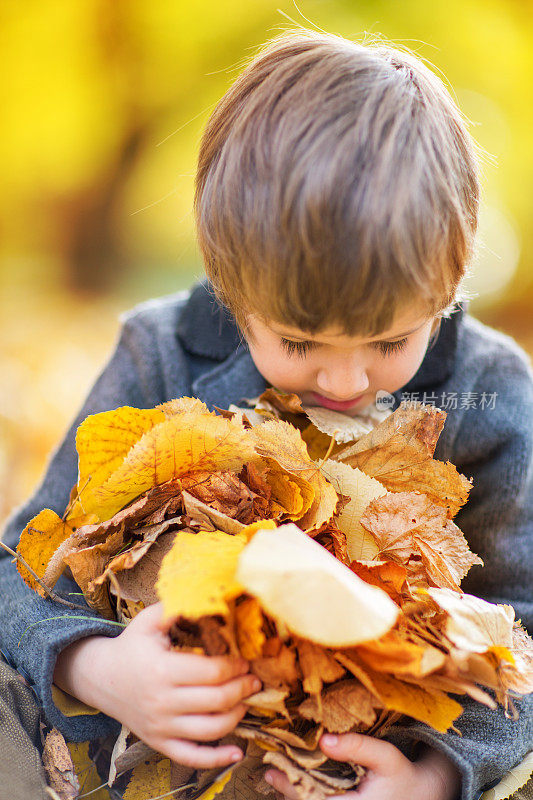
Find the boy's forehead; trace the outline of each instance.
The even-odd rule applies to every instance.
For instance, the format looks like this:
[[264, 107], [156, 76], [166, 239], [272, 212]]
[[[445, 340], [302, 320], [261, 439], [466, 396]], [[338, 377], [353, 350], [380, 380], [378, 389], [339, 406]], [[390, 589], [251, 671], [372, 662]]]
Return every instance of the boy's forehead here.
[[377, 335], [370, 337], [357, 336], [348, 334], [339, 326], [333, 326], [325, 328], [315, 333], [310, 333], [292, 326], [261, 318], [261, 323], [278, 336], [307, 341], [312, 340], [318, 343], [340, 344], [344, 342], [357, 340], [363, 343], [404, 337], [418, 330], [434, 318], [426, 313], [420, 312], [412, 312], [398, 314], [392, 325], [386, 330]]

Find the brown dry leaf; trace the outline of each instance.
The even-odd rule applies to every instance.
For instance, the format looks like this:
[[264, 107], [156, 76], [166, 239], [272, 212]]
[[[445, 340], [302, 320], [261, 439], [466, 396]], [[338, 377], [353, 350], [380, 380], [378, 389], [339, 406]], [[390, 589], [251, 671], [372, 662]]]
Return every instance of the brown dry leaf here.
[[140, 561], [131, 569], [118, 572], [112, 577], [107, 571], [94, 581], [94, 586], [101, 584], [109, 587], [109, 593], [115, 597], [119, 607], [135, 615], [141, 609], [158, 601], [158, 597], [155, 586], [163, 558], [172, 548], [176, 534], [175, 531], [168, 531], [160, 535]]
[[257, 459], [247, 431], [241, 425], [213, 414], [190, 412], [175, 415], [165, 419], [148, 431], [131, 447], [126, 456], [103, 483], [92, 481], [80, 495], [85, 511], [92, 511], [104, 519], [114, 514], [133, 499], [154, 486], [184, 475], [200, 471], [241, 470], [243, 463]]
[[182, 527], [182, 516], [168, 519], [162, 522], [135, 529], [132, 533], [136, 536], [142, 536], [142, 539], [135, 541], [132, 545], [115, 556], [109, 561], [106, 568], [106, 572], [110, 571], [116, 573], [125, 570], [130, 570], [140, 561], [163, 533], [171, 528], [175, 528]]
[[348, 503], [343, 507], [338, 516], [337, 523], [346, 536], [349, 560], [372, 560], [377, 556], [378, 550], [374, 537], [365, 530], [360, 523], [360, 519], [364, 511], [371, 501], [388, 493], [385, 487], [376, 480], [370, 477], [360, 470], [353, 468], [347, 464], [334, 461], [330, 459], [321, 466], [321, 470], [326, 477], [340, 494], [350, 498]]
[[429, 456], [433, 456], [437, 441], [441, 433], [447, 414], [433, 405], [416, 402], [409, 403], [402, 401], [399, 407], [367, 435], [359, 440], [353, 447], [343, 452], [342, 460], [361, 453], [385, 446], [400, 433], [405, 445], [413, 446]]
[[324, 779], [320, 779], [316, 773], [312, 774], [307, 770], [300, 767], [293, 761], [286, 756], [278, 752], [267, 752], [264, 756], [264, 762], [270, 764], [285, 773], [297, 795], [299, 800], [322, 800], [331, 795], [336, 795], [343, 790], [349, 790], [355, 788], [359, 782], [361, 773], [354, 768], [354, 778], [338, 778], [335, 786], [329, 785]]
[[[46, 572], [49, 562], [57, 548], [73, 534], [72, 528], [66, 523], [53, 511], [46, 508], [30, 521], [22, 533], [16, 550], [43, 581], [46, 573], [46, 583], [50, 588], [54, 586], [64, 569], [63, 565], [57, 567], [53, 572]], [[39, 585], [35, 577], [17, 560], [17, 569], [26, 584], [42, 596], [46, 596], [44, 589]]]
[[390, 491], [395, 492], [414, 490], [425, 493], [435, 504], [444, 506], [448, 517], [453, 518], [467, 500], [473, 483], [459, 473], [453, 464], [434, 460], [432, 456], [446, 416], [445, 412], [432, 406], [414, 405], [409, 409], [403, 404], [384, 422], [350, 448], [339, 455], [339, 459], [377, 479]]
[[260, 658], [262, 654], [263, 647], [266, 637], [262, 629], [263, 623], [263, 614], [260, 605], [255, 598], [248, 598], [236, 606], [235, 610], [236, 636], [239, 649], [243, 658], [250, 660]]
[[[155, 487], [148, 491], [106, 521], [89, 523], [77, 528], [75, 542], [84, 542], [90, 544], [104, 541], [107, 536], [122, 527], [133, 528], [141, 521], [145, 524], [152, 524], [163, 521], [164, 515], [160, 517], [161, 509], [166, 509], [169, 502], [174, 501], [181, 509], [181, 495], [182, 487], [179, 480], [175, 479]], [[70, 525], [70, 516], [67, 516], [67, 520]]]
[[384, 592], [363, 582], [322, 547], [291, 523], [272, 530], [259, 530], [241, 554], [236, 575], [237, 580], [249, 593], [257, 598], [267, 613], [286, 624], [289, 629], [301, 637], [326, 646], [345, 646], [376, 638], [391, 628], [397, 617], [399, 609]]
[[255, 404], [259, 409], [274, 410], [281, 411], [282, 413], [297, 414], [302, 414], [304, 410], [301, 404], [301, 400], [297, 394], [283, 392], [272, 387], [269, 387], [262, 393]]
[[407, 575], [407, 571], [404, 567], [397, 563], [392, 561], [360, 561], [354, 560], [350, 565], [350, 569], [364, 581], [385, 591], [395, 603], [400, 603], [403, 597]]
[[298, 706], [299, 713], [306, 718], [323, 724], [326, 730], [333, 733], [345, 733], [362, 724], [366, 727], [371, 726], [377, 717], [374, 708], [375, 700], [368, 690], [357, 681], [351, 679], [338, 682], [334, 685], [326, 689], [319, 700], [316, 696], [308, 698]]
[[182, 616], [193, 621], [205, 615], [227, 614], [228, 610], [227, 601], [241, 594], [243, 590], [235, 575], [239, 557], [248, 540], [244, 534], [231, 535], [218, 531], [193, 534], [184, 531], [180, 531], [176, 534], [173, 547], [163, 560], [156, 585], [156, 590], [159, 598], [163, 603], [165, 620], [173, 619]]
[[269, 716], [280, 714], [286, 718], [290, 719], [285, 703], [290, 693], [288, 689], [278, 689], [270, 687], [243, 699], [243, 703], [249, 706], [252, 713]]
[[[270, 472], [277, 472], [280, 468], [290, 475], [291, 482], [296, 483], [301, 491], [304, 502], [299, 523], [303, 530], [318, 528], [332, 517], [338, 502], [338, 496], [333, 486], [325, 479], [316, 465], [310, 459], [305, 445], [298, 430], [288, 423], [279, 421], [270, 421], [249, 431], [250, 435], [253, 439], [257, 453], [264, 458], [270, 469], [265, 478], [272, 485]], [[283, 505], [283, 500], [279, 500], [273, 485], [273, 497]]]
[[429, 725], [439, 732], [446, 732], [463, 711], [462, 706], [442, 692], [437, 690], [427, 691], [420, 685], [416, 685], [402, 681], [384, 673], [379, 673], [360, 662], [357, 651], [337, 652], [334, 656], [383, 704], [384, 708], [405, 714]]
[[380, 549], [380, 555], [403, 564], [410, 571], [419, 569], [413, 554], [422, 560], [426, 573], [426, 581], [433, 585], [460, 591], [459, 585], [473, 564], [483, 564], [480, 558], [471, 552], [461, 531], [447, 516], [443, 508], [434, 504], [427, 496], [418, 492], [398, 492], [388, 494], [371, 502], [361, 517], [361, 524], [372, 533]]
[[294, 649], [283, 644], [279, 652], [276, 656], [264, 657], [252, 660], [251, 665], [251, 672], [257, 676], [262, 682], [266, 688], [272, 688], [284, 690], [288, 687], [292, 690], [296, 689], [298, 680], [300, 679], [301, 675], [296, 659], [296, 655]]
[[[249, 739], [265, 751], [282, 751], [298, 766], [306, 770], [319, 767], [328, 761], [328, 757], [319, 749], [311, 750], [293, 746], [279, 736], [289, 732], [278, 728], [273, 729], [264, 725], [259, 728], [255, 725], [243, 721], [236, 727], [236, 733], [243, 738]], [[319, 732], [323, 730], [322, 726], [314, 730]], [[300, 736], [293, 739], [300, 739]]]
[[303, 688], [306, 693], [313, 695], [318, 695], [322, 689], [323, 683], [332, 683], [340, 679], [345, 673], [345, 669], [336, 661], [331, 653], [323, 647], [303, 639], [297, 641], [298, 658], [303, 677]]
[[61, 800], [74, 800], [78, 797], [80, 786], [70, 752], [63, 736], [55, 727], [46, 736], [43, 751], [42, 758], [49, 785], [57, 794]]
[[112, 534], [102, 543], [72, 551], [64, 557], [65, 564], [69, 566], [75, 581], [81, 589], [89, 606], [96, 610], [108, 619], [113, 619], [114, 615], [108, 596], [107, 586], [102, 583], [95, 583], [95, 579], [99, 578], [104, 573], [105, 567], [110, 557], [116, 554], [124, 543], [124, 532], [121, 528]]
[[208, 504], [203, 502], [188, 492], [184, 490], [183, 498], [186, 514], [191, 517], [191, 523], [199, 524], [205, 530], [220, 530], [227, 533], [233, 534], [238, 533], [245, 527], [244, 524], [234, 519], [221, 511], [214, 509]]
[[[232, 768], [231, 778], [217, 796], [217, 800], [275, 800], [275, 792], [263, 779], [264, 768], [261, 749], [252, 747], [252, 741], [248, 743], [244, 758]], [[238, 743], [242, 746], [242, 741]]]
[[[304, 735], [300, 735], [289, 729], [289, 725], [283, 721], [283, 726], [278, 720], [274, 720], [266, 725], [262, 728], [274, 736], [285, 745], [301, 750], [316, 751], [318, 747], [320, 739], [323, 733], [323, 725], [318, 725], [310, 729]], [[287, 748], [287, 752], [291, 753], [291, 750]]]

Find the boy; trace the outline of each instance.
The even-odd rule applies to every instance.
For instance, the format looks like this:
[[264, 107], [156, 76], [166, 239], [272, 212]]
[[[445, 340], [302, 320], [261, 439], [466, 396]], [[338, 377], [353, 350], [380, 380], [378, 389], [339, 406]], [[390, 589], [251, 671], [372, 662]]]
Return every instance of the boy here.
[[[300, 394], [305, 402], [356, 415], [373, 401], [379, 389], [391, 393], [396, 406], [403, 395], [436, 403], [449, 412], [435, 455], [473, 478], [474, 489], [455, 520], [487, 565], [467, 580], [464, 589], [494, 602], [512, 602], [525, 625], [532, 623], [530, 542], [533, 525], [533, 380], [526, 355], [511, 339], [480, 324], [454, 305], [475, 245], [479, 190], [474, 149], [460, 114], [440, 81], [414, 57], [385, 46], [362, 46], [335, 36], [300, 31], [272, 41], [239, 77], [217, 106], [206, 128], [200, 148], [195, 203], [199, 241], [211, 285], [200, 284], [189, 295], [148, 302], [127, 316], [117, 349], [51, 463], [38, 493], [9, 522], [5, 540], [14, 547], [26, 522], [45, 506], [62, 513], [77, 475], [74, 433], [85, 415], [124, 405], [150, 407], [179, 395], [192, 395], [220, 408], [258, 394], [270, 385]], [[143, 610], [120, 635], [103, 620], [43, 600], [23, 584], [7, 557], [0, 566], [0, 644], [34, 687], [47, 719], [71, 739], [86, 740], [118, 730], [118, 719], [156, 749], [181, 763], [203, 767], [227, 764], [242, 757], [236, 747], [207, 745], [232, 730], [246, 711], [241, 700], [258, 689], [246, 663], [170, 652], [158, 604]], [[531, 697], [519, 702], [518, 722], [469, 702], [457, 724], [463, 736], [441, 735], [418, 723], [398, 725], [383, 742], [353, 733], [320, 743], [329, 756], [366, 765], [370, 771], [355, 796], [368, 800], [469, 800], [521, 760], [531, 746]], [[53, 702], [51, 682], [105, 714], [64, 717]], [[294, 796], [279, 772], [269, 771], [274, 787], [288, 797]], [[470, 395], [470, 405], [457, 407], [458, 392]], [[64, 576], [56, 589], [76, 591]], [[485, 397], [484, 405], [472, 407], [472, 395]]]

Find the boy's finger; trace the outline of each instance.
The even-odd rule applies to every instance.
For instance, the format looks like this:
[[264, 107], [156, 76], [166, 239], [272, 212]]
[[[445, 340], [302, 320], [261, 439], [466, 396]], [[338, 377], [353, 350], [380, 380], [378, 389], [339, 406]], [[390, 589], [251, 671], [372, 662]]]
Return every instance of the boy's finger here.
[[168, 652], [166, 667], [168, 671], [169, 682], [177, 686], [182, 685], [220, 685], [247, 672], [249, 668], [248, 662], [243, 659], [226, 656], [207, 656], [191, 653], [181, 653], [177, 651]]
[[347, 734], [335, 736], [327, 734], [320, 739], [320, 746], [324, 753], [333, 759], [358, 764], [382, 775], [388, 775], [397, 772], [402, 762], [407, 760], [395, 746], [385, 741], [361, 734]]
[[182, 738], [197, 741], [212, 741], [219, 739], [233, 731], [247, 711], [247, 707], [242, 703], [226, 712], [217, 714], [191, 714], [172, 717], [164, 722], [164, 728], [166, 735], [170, 738]]
[[259, 691], [261, 687], [261, 683], [254, 675], [248, 674], [234, 679], [218, 686], [182, 686], [173, 690], [167, 706], [169, 713], [184, 714], [191, 714], [214, 713], [228, 711], [247, 697]]
[[294, 787], [290, 782], [285, 774], [278, 770], [270, 769], [265, 774], [265, 780], [278, 792], [284, 797], [289, 798], [289, 800], [298, 800], [299, 796]]
[[167, 741], [160, 751], [172, 760], [183, 765], [198, 768], [208, 768], [228, 766], [241, 760], [243, 756], [242, 751], [237, 747], [230, 745], [223, 745], [216, 747], [204, 745], [200, 745], [194, 742], [180, 739], [172, 739]]

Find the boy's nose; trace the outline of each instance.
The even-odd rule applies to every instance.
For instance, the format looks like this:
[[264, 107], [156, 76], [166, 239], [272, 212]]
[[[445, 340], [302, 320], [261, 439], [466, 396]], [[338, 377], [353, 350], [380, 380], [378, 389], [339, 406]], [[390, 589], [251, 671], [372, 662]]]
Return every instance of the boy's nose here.
[[353, 361], [345, 363], [333, 363], [326, 366], [318, 371], [316, 380], [319, 390], [334, 400], [341, 401], [350, 400], [368, 389], [369, 385], [369, 381], [365, 368], [354, 366]]

